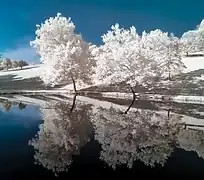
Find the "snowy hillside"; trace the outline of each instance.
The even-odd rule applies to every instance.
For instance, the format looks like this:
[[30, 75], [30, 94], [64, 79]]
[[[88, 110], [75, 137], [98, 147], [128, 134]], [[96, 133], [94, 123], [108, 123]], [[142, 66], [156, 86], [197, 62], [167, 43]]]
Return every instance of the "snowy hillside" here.
[[[9, 69], [9, 71], [0, 71], [0, 78], [2, 86], [1, 85], [0, 89], [37, 89], [35, 88], [41, 89], [45, 89], [44, 85], [43, 84], [38, 77], [39, 77], [43, 70], [44, 66], [43, 64], [36, 64], [38, 65], [33, 65], [25, 66], [21, 71], [19, 68], [15, 69]], [[185, 75], [187, 76], [191, 76], [187, 78], [187, 83], [184, 84], [191, 84], [191, 85], [196, 83], [200, 88], [203, 87], [198, 81], [203, 79], [202, 71], [197, 74], [195, 72], [190, 74], [188, 74], [192, 71], [194, 71], [200, 69], [204, 69], [204, 57], [200, 56], [202, 57], [186, 57], [182, 59], [184, 63], [187, 67], [186, 72], [189, 72]], [[73, 90], [73, 84], [69, 84], [62, 87], [60, 88], [62, 89]], [[89, 87], [90, 86], [84, 86], [77, 84], [78, 91], [80, 89], [85, 89]], [[197, 79], [195, 83], [190, 83], [191, 81], [193, 82], [193, 79]], [[188, 79], [191, 77], [192, 80]], [[37, 78], [36, 80], [33, 78]], [[199, 94], [196, 95], [200, 95], [200, 92]]]
[[16, 77], [14, 78], [21, 79], [25, 79], [30, 78], [39, 77], [43, 69], [43, 64], [39, 64], [35, 65], [31, 65], [23, 67], [23, 68], [21, 71], [19, 68], [11, 69], [7, 70], [9, 71], [0, 71], [0, 76], [12, 75]]
[[204, 57], [202, 56], [198, 57], [186, 57], [182, 59], [183, 63], [186, 65], [187, 69], [184, 71], [188, 72], [200, 69], [204, 69]]
[[[7, 72], [6, 70], [0, 71], [0, 91], [2, 92], [6, 91], [19, 90], [43, 90], [47, 89], [44, 84], [39, 77], [41, 73], [43, 70], [43, 65], [39, 64], [38, 65], [34, 65], [24, 66], [22, 70], [19, 69], [21, 68], [9, 69]], [[49, 88], [48, 86], [48, 89], [51, 89], [51, 87]]]
[[[22, 79], [27, 79], [37, 77], [39, 77], [41, 73], [43, 70], [43, 64], [38, 64], [36, 65], [31, 65], [23, 67], [23, 68], [21, 71], [18, 67], [18, 69], [11, 69], [8, 71], [0, 71], [0, 76], [12, 75], [16, 77], [13, 78]], [[187, 67], [186, 72], [188, 72], [200, 69], [204, 69], [204, 57], [200, 56], [202, 57], [186, 57], [182, 59], [182, 60], [186, 66]]]
[[21, 70], [18, 68], [14, 69], [10, 69], [7, 71], [0, 71], [0, 76], [4, 76], [11, 75], [16, 76], [13, 78], [18, 79], [27, 79], [37, 77], [39, 77], [43, 69], [43, 64], [37, 64], [39, 65], [34, 65], [24, 66], [22, 70]]

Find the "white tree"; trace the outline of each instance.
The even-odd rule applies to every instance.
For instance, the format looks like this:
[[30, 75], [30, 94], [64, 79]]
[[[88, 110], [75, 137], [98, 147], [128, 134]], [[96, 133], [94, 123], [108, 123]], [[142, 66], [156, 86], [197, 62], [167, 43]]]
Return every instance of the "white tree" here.
[[204, 50], [204, 21], [203, 19], [199, 25], [198, 25], [196, 29], [192, 30], [190, 30], [186, 32], [182, 35], [181, 40], [183, 48], [183, 52], [187, 54], [187, 56], [190, 51], [190, 53], [199, 52], [203, 52]]
[[75, 33], [75, 26], [70, 18], [62, 17], [59, 12], [56, 17], [52, 17], [48, 19], [42, 24], [37, 26], [36, 35], [36, 39], [31, 42], [31, 46], [37, 49], [37, 51], [41, 57], [41, 62], [45, 64], [45, 70], [41, 77], [45, 84], [52, 85], [63, 83], [69, 83], [69, 81], [72, 81], [74, 88], [75, 93], [76, 91], [76, 80], [80, 83], [84, 83], [91, 84], [92, 80], [93, 68], [91, 67], [95, 66], [95, 62], [91, 55], [90, 50], [90, 44], [86, 43], [82, 38], [81, 35]]
[[[135, 93], [132, 87], [136, 87], [137, 85], [141, 85], [149, 87], [155, 77], [169, 75], [181, 72], [184, 67], [180, 54], [180, 44], [178, 38], [174, 37], [173, 35], [169, 36], [168, 33], [165, 33], [160, 30], [155, 30], [148, 33], [144, 32], [140, 37], [136, 31], [135, 27], [131, 27], [130, 29], [119, 28], [119, 24], [115, 24], [117, 25], [111, 27], [111, 31], [108, 31], [102, 38], [104, 44], [98, 47], [93, 50], [93, 54], [95, 55], [97, 61], [96, 74], [95, 78], [100, 81], [107, 84], [116, 83], [124, 81], [130, 86], [133, 94], [133, 103], [135, 99]], [[129, 110], [128, 108], [126, 112]]]
[[19, 65], [18, 61], [14, 60], [12, 62], [12, 68], [17, 68]]
[[72, 159], [71, 154], [67, 152], [66, 148], [65, 148], [62, 146], [61, 148], [60, 145], [56, 143], [55, 137], [50, 131], [46, 130], [46, 128], [43, 124], [39, 126], [40, 129], [37, 135], [36, 134], [36, 138], [33, 138], [29, 143], [35, 150], [34, 158], [35, 160], [35, 164], [37, 164], [41, 165], [49, 170], [53, 171], [57, 176], [59, 172], [67, 171], [68, 169], [67, 167], [72, 163]]
[[160, 76], [168, 77], [170, 79], [172, 75], [181, 73], [184, 70], [185, 66], [183, 62], [182, 61], [181, 48], [181, 44], [179, 38], [176, 37], [172, 34], [169, 35], [167, 32], [162, 32], [162, 31], [158, 29], [156, 30], [148, 32], [150, 33], [143, 32], [142, 37], [141, 43], [142, 45], [142, 51], [148, 55], [145, 56], [149, 56], [150, 59], [154, 59], [157, 63], [157, 68], [159, 72]]
[[163, 59], [162, 63], [161, 64], [161, 69], [163, 70], [163, 74], [167, 74], [170, 81], [173, 75], [182, 73], [186, 67], [182, 60], [182, 46], [180, 42], [180, 39], [176, 37], [172, 34], [170, 34], [169, 38], [168, 36], [167, 52], [166, 59]]
[[36, 137], [31, 140], [29, 144], [34, 147], [35, 153], [34, 157], [36, 163], [54, 172], [56, 175], [61, 172], [68, 170], [69, 166], [72, 162], [72, 156], [75, 155], [80, 154], [80, 149], [88, 142], [93, 130], [90, 122], [89, 121], [92, 112], [90, 106], [79, 103], [75, 105], [75, 98], [73, 104], [69, 102], [60, 102], [52, 104], [47, 105], [45, 109], [41, 109], [42, 115], [44, 120], [44, 124], [40, 125], [40, 129]]
[[12, 67], [12, 63], [10, 59], [8, 58], [4, 58], [2, 63], [3, 67], [7, 69], [7, 70]]
[[174, 36], [162, 31], [158, 29], [150, 32], [149, 33], [143, 32], [140, 37], [137, 33], [135, 27], [131, 27], [130, 29], [119, 28], [119, 24], [115, 24], [117, 25], [111, 27], [111, 31], [108, 31], [102, 38], [104, 44], [96, 49], [94, 49], [93, 54], [95, 54], [97, 61], [96, 75], [96, 79], [100, 80], [107, 84], [125, 81], [133, 86], [134, 86], [138, 83], [144, 85], [148, 84], [150, 79], [154, 76], [165, 76], [167, 73], [169, 77], [171, 74], [180, 73], [185, 67], [181, 59], [181, 45], [179, 39]]
[[137, 86], [139, 84], [146, 85], [148, 81], [146, 80], [151, 77], [151, 78], [157, 75], [156, 63], [157, 62], [147, 56], [147, 53], [143, 53], [140, 41], [141, 41], [141, 38], [136, 31], [135, 27], [131, 27], [130, 29], [119, 28], [119, 23], [111, 27], [111, 31], [108, 32], [102, 36], [102, 40], [104, 44], [99, 47], [97, 47], [92, 51], [97, 61], [96, 74], [95, 79], [107, 84], [122, 82], [126, 82], [130, 87], [133, 94], [133, 99], [131, 104], [125, 113], [127, 113], [132, 105], [136, 98], [135, 92], [133, 87]]
[[132, 86], [134, 86], [138, 83], [144, 83], [143, 78], [149, 76], [153, 76], [156, 74], [150, 66], [154, 63], [152, 59], [147, 58], [144, 53], [141, 53], [141, 46], [140, 42], [141, 38], [136, 31], [135, 27], [132, 27], [129, 29], [120, 28], [118, 24], [111, 27], [111, 31], [109, 31], [101, 37], [104, 44], [96, 49], [94, 49], [94, 53], [97, 60], [96, 79], [108, 84], [118, 82], [125, 81]]

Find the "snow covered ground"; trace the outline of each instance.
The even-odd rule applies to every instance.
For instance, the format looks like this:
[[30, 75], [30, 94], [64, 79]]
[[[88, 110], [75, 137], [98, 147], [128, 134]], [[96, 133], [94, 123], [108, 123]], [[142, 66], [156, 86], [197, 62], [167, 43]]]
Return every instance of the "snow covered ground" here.
[[18, 79], [27, 79], [37, 77], [39, 77], [43, 69], [43, 64], [36, 64], [38, 65], [34, 65], [24, 66], [22, 70], [16, 68], [14, 69], [9, 69], [9, 71], [0, 71], [0, 76], [12, 75], [16, 76], [13, 78]]
[[60, 89], [56, 89], [58, 88], [51, 90], [0, 90], [0, 94], [32, 94], [30, 95], [35, 94], [33, 95], [38, 94], [57, 94], [55, 95], [64, 93], [68, 94], [72, 94], [72, 93], [66, 90]]
[[185, 72], [188, 72], [200, 69], [204, 69], [204, 57], [200, 56], [202, 57], [184, 57], [182, 60], [184, 64], [185, 64], [187, 68], [186, 68]]
[[[37, 64], [35, 65], [31, 65], [23, 67], [23, 69], [21, 70], [18, 68], [13, 69], [9, 69], [9, 71], [0, 71], [0, 76], [10, 75], [14, 75], [17, 77], [15, 78], [23, 79], [36, 77], [40, 75], [43, 70], [43, 64]], [[200, 69], [204, 69], [204, 56], [199, 56], [201, 57], [184, 57], [182, 60], [186, 66], [187, 67], [186, 72], [190, 72], [191, 71]], [[71, 85], [69, 85], [63, 88], [67, 89], [71, 88]]]
[[[175, 96], [171, 97], [172, 101], [181, 103], [198, 104], [204, 104], [204, 97], [202, 96], [188, 96], [178, 95], [180, 96]], [[124, 99], [128, 99], [132, 100], [132, 93], [127, 93], [111, 92], [104, 92], [100, 94], [103, 96], [101, 97], [108, 98], [113, 98]], [[163, 95], [157, 94], [147, 94], [147, 95], [146, 99], [154, 101], [161, 101]], [[140, 94], [135, 94], [138, 95]], [[167, 97], [168, 99], [168, 96]]]
[[[9, 71], [0, 71], [0, 77], [10, 75], [15, 76], [13, 79], [13, 81], [18, 80], [24, 80], [32, 78], [39, 77], [43, 70], [44, 66], [43, 64], [38, 64], [34, 65], [24, 66], [22, 70], [18, 69], [20, 68], [14, 69], [9, 69]], [[184, 56], [183, 61], [186, 66], [187, 67], [186, 72], [188, 72], [200, 69], [204, 69], [204, 57], [200, 56], [202, 57], [185, 57]], [[132, 96], [132, 94], [122, 93], [118, 93], [114, 94], [113, 92], [109, 93], [106, 93], [102, 95], [106, 97], [117, 96], [117, 98], [118, 98], [122, 96], [124, 98], [131, 98]], [[69, 84], [59, 89], [61, 89], [63, 91], [69, 90], [73, 90], [73, 85], [71, 84]], [[201, 75], [201, 77], [196, 77], [195, 82], [196, 84], [198, 80], [204, 80], [204, 75]], [[78, 90], [86, 88], [88, 88], [88, 86], [79, 86], [79, 84], [77, 84], [77, 88]], [[184, 97], [178, 97], [180, 98], [176, 98], [176, 100], [182, 99], [183, 102], [184, 98]], [[190, 99], [188, 97], [188, 101], [193, 99], [192, 98], [191, 96]], [[25, 87], [24, 89], [26, 89], [27, 84], [25, 82]], [[19, 89], [23, 89], [24, 88], [20, 87]], [[185, 96], [185, 101], [186, 101], [186, 97]], [[4, 82], [3, 82], [1, 83], [6, 83]], [[16, 86], [16, 85], [17, 84], [13, 85]]]
[[204, 104], [204, 97], [202, 96], [175, 96], [174, 98], [173, 96], [173, 101], [181, 103], [191, 103], [194, 104], [192, 103], [197, 104]]

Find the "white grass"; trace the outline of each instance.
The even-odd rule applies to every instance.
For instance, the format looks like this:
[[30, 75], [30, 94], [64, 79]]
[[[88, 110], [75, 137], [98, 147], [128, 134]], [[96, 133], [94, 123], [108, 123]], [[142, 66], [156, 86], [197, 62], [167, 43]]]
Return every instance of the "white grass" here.
[[16, 92], [29, 93], [35, 93], [33, 94], [37, 93], [41, 93], [44, 94], [42, 93], [51, 94], [55, 94], [66, 93], [70, 93], [66, 90], [60, 89], [55, 89], [53, 90], [18, 90], [20, 91], [16, 90], [11, 91], [14, 92], [12, 91]]
[[200, 119], [188, 116], [184, 115], [181, 115], [184, 117], [182, 118], [183, 122], [185, 122], [187, 124], [199, 125], [203, 125], [204, 127], [204, 119]]
[[185, 96], [179, 95], [181, 96], [177, 96], [173, 97], [173, 101], [181, 103], [186, 103], [193, 104], [191, 103], [198, 104], [204, 104], [204, 96]]
[[196, 77], [196, 80], [204, 80], [204, 75], [202, 73], [201, 77]]
[[[204, 96], [186, 96], [181, 95], [177, 96], [172, 96], [174, 97], [168, 96], [172, 98], [172, 101], [181, 103], [198, 104], [204, 104]], [[102, 93], [102, 96], [108, 98], [115, 98], [126, 99], [130, 99], [131, 101], [132, 97], [132, 93], [127, 93], [111, 92], [106, 92]], [[148, 100], [161, 101], [163, 95], [157, 94], [147, 94], [147, 98]], [[138, 95], [137, 93], [136, 95]]]
[[51, 95], [56, 94], [54, 95], [66, 93], [67, 94], [72, 94], [72, 92], [67, 91], [69, 90], [57, 89], [58, 88], [51, 90], [0, 90], [0, 94], [2, 95], [5, 94], [3, 95], [8, 94], [22, 94], [26, 95], [24, 94], [34, 95], [41, 94], [41, 95], [45, 94], [49, 95], [47, 94], [53, 94]]
[[188, 72], [200, 69], [204, 69], [204, 57], [200, 56], [202, 57], [184, 57], [182, 60], [184, 64], [185, 64], [187, 68], [186, 68], [185, 72]]
[[[31, 65], [23, 67], [23, 68], [21, 71], [19, 68], [9, 69], [9, 71], [0, 71], [0, 76], [7, 75], [16, 75], [16, 78], [23, 79], [36, 77], [40, 75], [42, 73], [44, 66], [43, 64], [37, 64], [35, 65]], [[186, 72], [187, 72], [200, 69], [204, 69], [204, 57], [184, 57], [182, 60], [186, 66], [187, 67]], [[71, 84], [66, 86], [65, 85], [64, 89], [69, 89], [73, 88]], [[83, 87], [83, 88], [86, 86], [80, 86], [78, 85], [80, 90]], [[28, 68], [30, 69], [25, 69]]]
[[[73, 84], [69, 84], [67, 85], [66, 85], [60, 88], [60, 89], [65, 90], [73, 90]], [[77, 82], [76, 84], [77, 90], [85, 89], [86, 88], [90, 87], [90, 85], [79, 85]]]
[[44, 67], [43, 64], [37, 64], [39, 65], [34, 65], [24, 66], [22, 70], [18, 69], [20, 68], [11, 69], [7, 71], [0, 71], [0, 76], [12, 75], [16, 76], [13, 78], [20, 79], [27, 79], [37, 77], [39, 77], [42, 72]]
[[[35, 65], [31, 65], [23, 67], [22, 71], [18, 68], [13, 69], [9, 69], [9, 71], [0, 71], [0, 76], [12, 75], [16, 76], [13, 78], [18, 79], [27, 79], [37, 77], [39, 77], [43, 71], [44, 67], [44, 65], [42, 64], [39, 64]], [[187, 72], [188, 72], [200, 69], [204, 69], [204, 57], [184, 57], [182, 60], [186, 66], [188, 68], [184, 71]], [[64, 90], [73, 90], [73, 85], [71, 84], [69, 84], [59, 89]], [[79, 90], [81, 89], [90, 87], [91, 86], [75, 84], [77, 85], [77, 89]], [[195, 82], [196, 84], [198, 80], [204, 80], [204, 75], [200, 76], [202, 77], [197, 77], [195, 78]], [[126, 95], [128, 94], [124, 93], [116, 96], [128, 96], [129, 99], [131, 95]], [[107, 94], [104, 94], [104, 96], [111, 96], [111, 94]], [[95, 85], [99, 83], [94, 84]]]

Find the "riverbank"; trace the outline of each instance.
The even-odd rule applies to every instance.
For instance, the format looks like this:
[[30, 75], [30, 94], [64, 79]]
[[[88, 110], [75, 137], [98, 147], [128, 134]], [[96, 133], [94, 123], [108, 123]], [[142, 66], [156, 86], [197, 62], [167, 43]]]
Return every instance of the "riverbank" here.
[[[144, 100], [153, 101], [172, 102], [186, 103], [197, 104], [204, 104], [204, 96], [185, 96], [181, 95], [177, 96], [166, 95], [154, 94], [142, 94], [136, 93], [137, 99]], [[62, 89], [54, 89], [50, 90], [0, 90], [0, 95], [19, 95], [17, 94], [24, 95], [32, 95], [45, 94], [50, 95], [48, 94], [57, 95], [61, 95], [65, 94], [70, 95], [74, 95], [74, 91], [70, 90]], [[78, 95], [82, 96], [104, 98], [108, 98], [126, 100], [132, 100], [133, 94], [131, 93], [110, 92], [83, 91], [80, 91], [79, 90]]]
[[[201, 104], [204, 104], [204, 96], [185, 96], [181, 95], [175, 96], [170, 95], [152, 94], [142, 94], [136, 93], [136, 95], [139, 99], [143, 100], [160, 101], [171, 102], [171, 101], [183, 103]], [[108, 98], [121, 99], [132, 100], [133, 96], [133, 94], [131, 93], [110, 92], [98, 92], [82, 91], [81, 90], [80, 95], [82, 95], [90, 97], [99, 97]]]
[[[134, 104], [130, 111], [134, 111], [135, 109], [140, 110], [148, 110], [157, 111], [158, 113], [162, 113], [167, 114], [168, 109], [170, 108], [171, 110], [171, 114], [179, 114], [183, 116], [182, 120], [183, 124], [184, 125], [189, 127], [187, 128], [194, 128], [199, 129], [204, 127], [203, 114], [203, 110], [204, 105], [187, 104], [185, 105], [185, 109], [183, 109], [184, 105], [183, 103], [175, 103], [171, 104], [163, 102], [159, 102], [141, 101], [139, 100], [138, 102]], [[42, 108], [46, 108], [47, 104], [48, 103], [52, 103], [60, 101], [68, 102], [68, 100], [71, 104], [73, 100], [73, 96], [66, 94], [60, 94], [59, 96], [55, 94], [51, 95], [41, 95], [37, 96], [33, 95], [25, 95], [27, 96], [19, 95], [15, 95], [12, 97], [0, 97], [1, 98], [11, 100], [9, 101], [23, 102], [27, 104], [34, 104], [41, 107]], [[77, 100], [85, 103], [92, 104], [96, 107], [101, 107], [109, 109], [109, 108], [114, 106], [116, 108], [122, 110], [120, 111], [125, 111], [129, 105], [130, 101], [128, 100], [123, 100], [125, 101], [115, 99], [105, 98], [93, 98], [82, 96], [77, 96]]]

